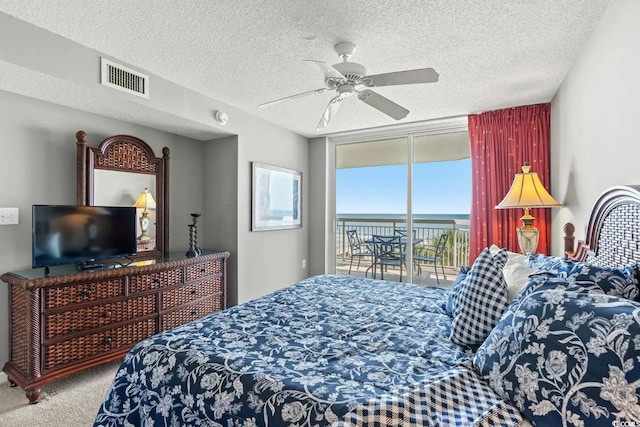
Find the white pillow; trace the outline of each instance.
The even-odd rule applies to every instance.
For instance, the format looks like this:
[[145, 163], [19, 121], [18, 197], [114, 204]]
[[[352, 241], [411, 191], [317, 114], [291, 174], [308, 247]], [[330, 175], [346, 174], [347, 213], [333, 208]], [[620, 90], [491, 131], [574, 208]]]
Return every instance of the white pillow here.
[[[508, 259], [507, 258], [507, 263], [513, 263], [524, 264], [528, 258], [526, 255], [509, 251], [507, 251]], [[502, 249], [493, 243], [489, 249], [491, 254], [494, 255]]]
[[[535, 271], [524, 264], [528, 257], [525, 255], [513, 252], [507, 251], [508, 259], [502, 271], [507, 285], [507, 293], [508, 301], [511, 302], [521, 291], [528, 281], [528, 275]], [[502, 249], [494, 244], [489, 248], [492, 255], [494, 255]]]

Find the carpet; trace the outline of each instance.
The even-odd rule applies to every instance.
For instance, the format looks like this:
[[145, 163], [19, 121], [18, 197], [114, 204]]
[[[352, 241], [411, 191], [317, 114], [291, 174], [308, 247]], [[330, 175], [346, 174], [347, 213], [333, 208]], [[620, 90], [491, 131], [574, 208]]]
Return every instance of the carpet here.
[[92, 426], [99, 408], [121, 362], [117, 360], [70, 376], [43, 386], [39, 402], [34, 405], [29, 404], [24, 391], [19, 387], [10, 387], [5, 374], [0, 373], [0, 427], [71, 427]]

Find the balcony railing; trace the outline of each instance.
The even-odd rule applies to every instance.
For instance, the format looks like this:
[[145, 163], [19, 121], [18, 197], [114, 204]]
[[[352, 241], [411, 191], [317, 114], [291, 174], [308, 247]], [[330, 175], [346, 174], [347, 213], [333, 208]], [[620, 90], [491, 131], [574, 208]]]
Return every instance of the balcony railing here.
[[[414, 238], [423, 241], [428, 245], [435, 245], [440, 235], [444, 233], [449, 233], [448, 243], [444, 253], [444, 266], [456, 268], [469, 265], [469, 221], [456, 219], [413, 219]], [[357, 230], [358, 236], [361, 240], [367, 240], [373, 235], [393, 235], [397, 229], [407, 229], [406, 221], [402, 219], [374, 218], [344, 218], [338, 217], [336, 224], [336, 253], [338, 258], [344, 260], [349, 258], [349, 244], [346, 235], [347, 230]]]

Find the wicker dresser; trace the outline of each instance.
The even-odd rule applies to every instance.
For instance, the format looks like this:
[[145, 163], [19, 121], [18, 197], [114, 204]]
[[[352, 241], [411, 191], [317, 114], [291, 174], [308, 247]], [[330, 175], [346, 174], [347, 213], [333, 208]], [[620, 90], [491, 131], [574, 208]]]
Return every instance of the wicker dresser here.
[[76, 272], [73, 266], [52, 267], [49, 276], [44, 277], [44, 268], [3, 274], [0, 278], [9, 284], [9, 322], [10, 358], [3, 368], [12, 386], [18, 385], [24, 389], [30, 402], [37, 403], [43, 385], [79, 371], [120, 358], [136, 343], [151, 335], [183, 324], [225, 308], [226, 286], [226, 262], [229, 252], [205, 252], [196, 258], [185, 258], [184, 253], [167, 255], [157, 259], [137, 262], [130, 266], [96, 271]]

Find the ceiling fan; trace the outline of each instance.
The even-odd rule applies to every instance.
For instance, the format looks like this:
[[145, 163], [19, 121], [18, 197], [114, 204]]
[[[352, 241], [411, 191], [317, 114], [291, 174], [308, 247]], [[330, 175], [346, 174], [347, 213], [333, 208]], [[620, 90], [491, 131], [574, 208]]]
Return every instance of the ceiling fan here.
[[322, 116], [317, 126], [317, 130], [324, 129], [330, 124], [343, 100], [355, 94], [359, 100], [397, 120], [407, 117], [408, 110], [385, 97], [369, 89], [371, 87], [438, 82], [439, 75], [433, 68], [426, 68], [402, 71], [373, 75], [366, 75], [366, 70], [363, 65], [348, 61], [355, 50], [355, 44], [348, 42], [337, 43], [334, 48], [343, 62], [331, 66], [325, 62], [313, 60], [304, 61], [315, 66], [324, 74], [325, 87], [278, 99], [258, 105], [258, 108], [272, 105], [285, 100], [321, 93], [334, 89], [338, 95], [331, 99]]

